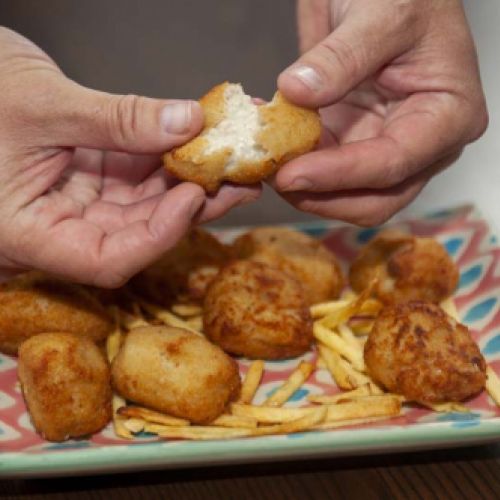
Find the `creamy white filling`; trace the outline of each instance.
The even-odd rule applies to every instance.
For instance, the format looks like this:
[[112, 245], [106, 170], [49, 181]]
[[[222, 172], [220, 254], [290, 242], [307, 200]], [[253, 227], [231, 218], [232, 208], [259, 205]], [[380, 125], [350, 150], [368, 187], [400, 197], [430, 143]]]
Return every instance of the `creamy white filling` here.
[[226, 148], [230, 148], [234, 151], [225, 166], [225, 170], [228, 174], [239, 162], [260, 162], [266, 155], [266, 151], [257, 143], [255, 138], [261, 126], [259, 118], [258, 108], [252, 101], [250, 96], [244, 94], [242, 87], [238, 84], [229, 84], [224, 92], [225, 106], [225, 118], [216, 126], [210, 129], [204, 136], [208, 143], [205, 152], [209, 155]]

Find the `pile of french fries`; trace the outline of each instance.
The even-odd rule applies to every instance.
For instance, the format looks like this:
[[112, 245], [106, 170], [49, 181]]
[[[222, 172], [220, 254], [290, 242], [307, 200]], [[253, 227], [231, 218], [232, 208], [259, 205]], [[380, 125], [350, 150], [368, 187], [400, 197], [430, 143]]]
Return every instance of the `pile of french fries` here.
[[[376, 315], [383, 305], [371, 297], [368, 290], [360, 296], [348, 291], [338, 300], [311, 306], [311, 313], [314, 320], [313, 331], [318, 355], [316, 365], [302, 360], [281, 386], [259, 405], [253, 403], [265, 370], [265, 362], [260, 360], [252, 361], [245, 375], [239, 399], [230, 405], [226, 412], [208, 425], [191, 425], [189, 421], [137, 406], [130, 406], [117, 393], [113, 397], [113, 422], [115, 434], [120, 438], [133, 439], [135, 434], [144, 432], [168, 439], [209, 440], [271, 435], [330, 429], [382, 421], [403, 415], [404, 405], [409, 403], [403, 396], [386, 392], [371, 379], [365, 368], [363, 350]], [[135, 297], [133, 314], [114, 308], [115, 329], [107, 342], [107, 353], [110, 363], [118, 352], [124, 333], [134, 328], [158, 323], [185, 329], [202, 336], [202, 309], [196, 305], [178, 304], [167, 310]], [[308, 407], [285, 407], [286, 402], [306, 381], [316, 369], [327, 369], [340, 393], [308, 396]], [[488, 366], [486, 390], [500, 407], [500, 379]], [[428, 407], [439, 412], [469, 412], [463, 404], [451, 402]], [[449, 315], [459, 320], [453, 299], [448, 299], [440, 305]]]

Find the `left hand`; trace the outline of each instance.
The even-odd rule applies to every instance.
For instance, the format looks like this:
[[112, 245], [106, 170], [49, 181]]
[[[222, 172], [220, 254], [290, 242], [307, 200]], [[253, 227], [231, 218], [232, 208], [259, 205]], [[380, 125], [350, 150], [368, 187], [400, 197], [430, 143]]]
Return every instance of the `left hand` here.
[[273, 185], [284, 198], [301, 210], [366, 226], [380, 224], [409, 203], [433, 176], [456, 159], [465, 145], [479, 137], [485, 130], [488, 117], [479, 75], [476, 53], [460, 0], [298, 0], [298, 20], [302, 57], [280, 75], [277, 85], [286, 98], [297, 104], [320, 109], [324, 130], [322, 140], [316, 151], [293, 160], [277, 173]]

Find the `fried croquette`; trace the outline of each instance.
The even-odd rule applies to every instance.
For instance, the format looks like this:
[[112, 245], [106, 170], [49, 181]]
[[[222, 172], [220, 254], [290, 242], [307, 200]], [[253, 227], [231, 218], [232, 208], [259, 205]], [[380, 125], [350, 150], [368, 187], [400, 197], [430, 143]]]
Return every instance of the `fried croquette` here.
[[239, 184], [250, 184], [258, 182], [272, 174], [284, 163], [299, 155], [312, 150], [319, 140], [322, 131], [318, 112], [289, 103], [278, 90], [271, 102], [265, 105], [256, 105], [249, 96], [244, 94], [241, 85], [225, 82], [213, 88], [200, 100], [205, 116], [205, 125], [199, 136], [182, 146], [171, 151], [164, 156], [165, 167], [171, 173], [180, 179], [197, 183], [208, 192], [216, 192], [223, 180]]
[[42, 333], [27, 340], [19, 348], [18, 374], [26, 404], [33, 423], [38, 433], [50, 441], [61, 441], [94, 433], [103, 428], [112, 419], [110, 375], [108, 364], [99, 349], [90, 339], [72, 334], [60, 333]]
[[350, 268], [349, 280], [352, 287], [358, 294], [375, 281], [374, 290], [374, 295], [385, 303], [402, 302], [413, 300], [423, 300], [438, 303], [452, 294], [458, 283], [459, 275], [458, 268], [441, 244], [432, 238], [415, 237], [398, 231], [382, 231], [364, 246]]
[[343, 288], [345, 281], [339, 264], [336, 258], [320, 241], [300, 232], [285, 228], [268, 226], [257, 228], [238, 237], [233, 244], [233, 254], [239, 258], [247, 258], [268, 264], [281, 270], [295, 278], [304, 288], [306, 300], [310, 305], [337, 298]]
[[403, 395], [409, 400], [425, 404], [452, 401], [461, 401], [480, 392], [484, 388], [486, 379], [486, 363], [477, 345], [464, 325], [458, 323], [435, 304], [415, 301], [409, 303], [387, 306], [383, 309], [375, 323], [364, 348], [364, 358], [370, 375], [390, 391]]
[[309, 349], [312, 339], [312, 321], [302, 287], [295, 279], [282, 271], [263, 263], [250, 260], [234, 262], [223, 268], [208, 288], [204, 303], [204, 332], [209, 339], [227, 352], [247, 357], [272, 360], [293, 357], [304, 353]]
[[91, 294], [81, 286], [63, 281], [39, 272], [31, 272], [17, 276], [8, 282], [0, 284], [0, 351], [9, 354], [17, 354], [18, 348], [23, 341], [35, 335], [46, 332], [65, 332], [74, 333], [97, 342], [104, 341], [112, 328], [112, 323], [105, 310]]
[[230, 249], [204, 229], [196, 228], [188, 233], [174, 248], [167, 252], [156, 262], [132, 278], [130, 282], [130, 288], [145, 299], [168, 307], [174, 302], [200, 303], [203, 299], [207, 286], [218, 272], [220, 267], [230, 258]]
[[142, 327], [131, 330], [112, 365], [112, 376], [113, 386], [120, 395], [131, 401], [170, 415], [187, 419], [194, 423], [202, 424], [210, 422], [219, 416], [230, 402], [238, 397], [241, 383], [237, 363], [219, 348], [201, 336], [178, 328], [158, 326], [160, 327]]

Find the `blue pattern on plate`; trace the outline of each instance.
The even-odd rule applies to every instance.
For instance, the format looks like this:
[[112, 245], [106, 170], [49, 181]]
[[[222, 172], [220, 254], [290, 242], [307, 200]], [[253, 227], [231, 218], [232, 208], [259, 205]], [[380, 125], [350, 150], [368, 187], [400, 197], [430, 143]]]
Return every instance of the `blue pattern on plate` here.
[[327, 231], [327, 227], [323, 226], [312, 226], [314, 227], [310, 227], [300, 228], [301, 231], [307, 234], [312, 237], [317, 238], [321, 238]]
[[357, 235], [356, 239], [358, 243], [363, 244], [367, 243], [370, 240], [379, 232], [379, 228], [369, 228], [361, 230], [360, 230]]
[[498, 300], [494, 297], [490, 297], [475, 305], [468, 310], [463, 320], [466, 323], [470, 323], [478, 321], [482, 319], [488, 315], [496, 304]]
[[481, 420], [481, 415], [478, 413], [467, 413], [455, 412], [451, 412], [438, 416], [436, 420], [440, 422], [451, 422], [451, 426], [457, 428], [465, 428], [479, 425]]
[[[287, 401], [290, 402], [294, 402], [299, 401], [309, 394], [310, 391], [308, 389], [300, 388], [293, 393]], [[278, 387], [275, 387], [266, 394], [267, 398], [271, 396], [277, 391]]]
[[483, 350], [482, 351], [484, 355], [492, 355], [500, 352], [500, 333], [489, 339]]
[[463, 273], [462, 273], [460, 277], [459, 288], [466, 287], [480, 278], [482, 274], [483, 266], [479, 264], [472, 267]]
[[454, 238], [447, 240], [444, 244], [444, 246], [448, 253], [453, 256], [456, 254], [464, 242], [465, 241], [461, 238], [456, 237], [458, 238]]

